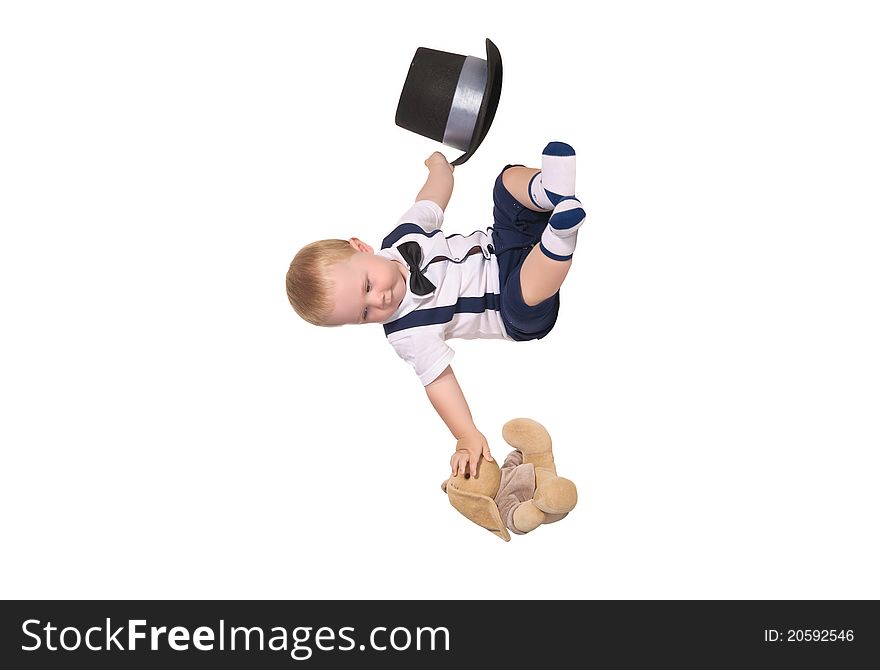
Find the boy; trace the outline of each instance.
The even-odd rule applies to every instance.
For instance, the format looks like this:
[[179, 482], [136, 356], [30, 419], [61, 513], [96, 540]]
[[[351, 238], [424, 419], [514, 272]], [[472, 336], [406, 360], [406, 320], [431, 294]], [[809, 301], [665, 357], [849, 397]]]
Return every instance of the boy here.
[[377, 252], [359, 239], [319, 241], [306, 246], [294, 257], [287, 275], [287, 295], [297, 314], [311, 323], [324, 326], [379, 322], [397, 353], [414, 367], [431, 403], [458, 442], [450, 462], [453, 475], [468, 473], [475, 477], [480, 456], [492, 461], [486, 438], [475, 426], [467, 403], [450, 365], [454, 353], [445, 341], [451, 338], [500, 338], [521, 341], [542, 338], [552, 329], [559, 309], [559, 289], [570, 268], [578, 231], [586, 216], [575, 196], [575, 151], [567, 144], [552, 141], [543, 152], [541, 169], [508, 164], [496, 180], [493, 193], [495, 226], [486, 232], [444, 237], [439, 229], [453, 189], [453, 168], [438, 151], [424, 161], [430, 173], [413, 206], [403, 215]]

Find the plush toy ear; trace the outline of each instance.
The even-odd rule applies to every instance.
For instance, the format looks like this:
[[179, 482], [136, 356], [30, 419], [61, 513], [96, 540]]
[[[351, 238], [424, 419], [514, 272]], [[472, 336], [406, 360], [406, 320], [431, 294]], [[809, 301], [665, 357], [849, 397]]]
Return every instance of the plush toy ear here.
[[447, 491], [450, 502], [454, 508], [467, 518], [481, 527], [485, 528], [505, 541], [510, 541], [510, 535], [503, 523], [497, 506], [493, 500], [487, 496], [461, 490], [449, 485]]

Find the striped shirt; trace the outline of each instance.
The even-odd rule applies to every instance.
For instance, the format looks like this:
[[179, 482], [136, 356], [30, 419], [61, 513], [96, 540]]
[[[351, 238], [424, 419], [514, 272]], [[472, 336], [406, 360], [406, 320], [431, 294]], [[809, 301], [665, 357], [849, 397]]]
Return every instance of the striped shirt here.
[[397, 248], [404, 242], [416, 241], [422, 250], [421, 271], [437, 288], [427, 295], [417, 296], [408, 288], [398, 309], [383, 325], [387, 337], [399, 356], [412, 365], [422, 384], [427, 385], [436, 379], [451, 362], [455, 352], [445, 343], [450, 338], [494, 338], [511, 339], [506, 332], [500, 315], [499, 270], [490, 234], [479, 231], [466, 235], [442, 235], [443, 210], [433, 201], [423, 200], [417, 202], [401, 217], [393, 231], [385, 238], [377, 255], [406, 264]]

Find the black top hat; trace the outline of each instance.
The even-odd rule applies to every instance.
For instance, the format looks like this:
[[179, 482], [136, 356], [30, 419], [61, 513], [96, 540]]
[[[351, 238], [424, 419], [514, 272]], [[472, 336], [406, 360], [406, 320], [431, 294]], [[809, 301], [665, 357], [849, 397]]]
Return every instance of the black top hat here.
[[453, 161], [452, 165], [461, 165], [471, 157], [485, 137], [494, 118], [500, 97], [502, 78], [502, 63], [498, 48], [486, 38], [487, 60], [419, 47], [413, 59], [400, 98], [395, 119], [396, 125], [465, 152], [462, 156]]

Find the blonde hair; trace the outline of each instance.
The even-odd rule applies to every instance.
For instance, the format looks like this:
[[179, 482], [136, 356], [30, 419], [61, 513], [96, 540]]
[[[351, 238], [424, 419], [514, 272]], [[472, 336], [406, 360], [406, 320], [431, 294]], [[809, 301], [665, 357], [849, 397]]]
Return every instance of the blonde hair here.
[[286, 276], [286, 288], [289, 301], [298, 315], [310, 323], [320, 326], [328, 325], [326, 321], [333, 308], [332, 292], [333, 284], [329, 276], [329, 270], [334, 264], [347, 261], [356, 251], [346, 240], [332, 239], [314, 242], [303, 247], [293, 258]]

